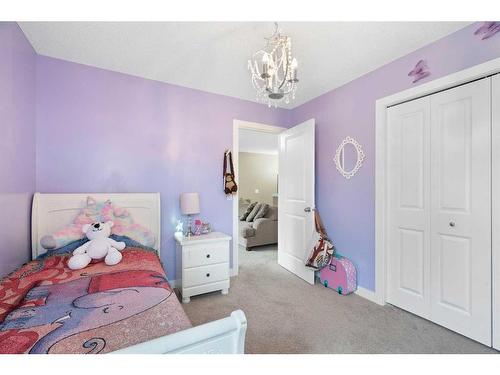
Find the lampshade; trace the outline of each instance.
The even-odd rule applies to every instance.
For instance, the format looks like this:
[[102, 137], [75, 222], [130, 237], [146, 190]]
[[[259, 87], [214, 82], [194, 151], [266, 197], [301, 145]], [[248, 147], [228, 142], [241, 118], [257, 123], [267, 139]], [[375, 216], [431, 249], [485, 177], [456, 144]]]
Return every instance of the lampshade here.
[[196, 214], [200, 213], [199, 200], [199, 194], [197, 193], [182, 193], [180, 196], [180, 203], [181, 213], [184, 215], [189, 215]]

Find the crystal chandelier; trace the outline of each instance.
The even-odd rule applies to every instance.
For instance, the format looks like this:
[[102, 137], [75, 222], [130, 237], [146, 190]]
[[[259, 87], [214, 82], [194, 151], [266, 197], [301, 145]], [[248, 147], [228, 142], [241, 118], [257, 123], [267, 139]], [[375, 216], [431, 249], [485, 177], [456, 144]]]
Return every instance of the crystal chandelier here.
[[257, 92], [257, 100], [267, 101], [269, 108], [273, 104], [275, 108], [279, 102], [284, 101], [288, 104], [291, 100], [295, 99], [295, 94], [297, 87], [297, 60], [292, 58], [291, 47], [291, 37], [281, 34], [281, 30], [275, 22], [275, 31], [269, 38], [265, 38], [267, 43], [263, 50], [256, 51], [248, 62], [248, 68], [251, 73], [251, 80], [253, 85]]

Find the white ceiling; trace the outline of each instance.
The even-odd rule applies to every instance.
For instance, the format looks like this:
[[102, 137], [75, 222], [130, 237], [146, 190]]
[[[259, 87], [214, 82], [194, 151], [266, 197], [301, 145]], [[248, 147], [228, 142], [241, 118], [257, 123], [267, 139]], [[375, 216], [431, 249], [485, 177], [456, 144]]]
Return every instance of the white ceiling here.
[[[255, 93], [250, 83], [247, 61], [250, 56], [264, 45], [264, 38], [274, 31], [273, 23], [253, 22], [233, 23], [219, 22], [20, 22], [20, 26], [35, 49], [39, 54], [174, 84], [249, 100], [255, 101]], [[292, 36], [293, 52], [299, 62], [299, 86], [296, 100], [288, 105], [282, 104], [286, 108], [292, 108], [354, 79], [467, 25], [463, 22], [284, 22], [279, 24], [284, 33]]]
[[277, 134], [261, 132], [243, 129], [239, 129], [239, 152], [261, 153], [266, 154], [278, 154], [278, 145], [279, 135]]

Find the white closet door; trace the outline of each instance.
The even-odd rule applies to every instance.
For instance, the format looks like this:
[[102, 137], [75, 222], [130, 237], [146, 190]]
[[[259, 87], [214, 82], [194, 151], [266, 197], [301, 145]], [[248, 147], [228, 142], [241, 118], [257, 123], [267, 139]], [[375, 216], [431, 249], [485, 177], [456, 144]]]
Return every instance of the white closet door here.
[[431, 286], [431, 319], [435, 322], [487, 345], [491, 345], [491, 130], [490, 103], [490, 79], [485, 79], [435, 94], [431, 96]]
[[430, 99], [426, 97], [388, 108], [388, 158], [389, 164], [388, 173], [389, 221], [387, 279], [387, 301], [390, 303], [421, 316], [429, 318], [430, 308], [430, 236], [430, 200], [429, 193], [430, 181]]
[[492, 136], [492, 178], [492, 238], [493, 242], [492, 251], [492, 266], [493, 272], [492, 276], [493, 298], [492, 303], [493, 321], [493, 347], [500, 351], [500, 75], [496, 75], [492, 77]]

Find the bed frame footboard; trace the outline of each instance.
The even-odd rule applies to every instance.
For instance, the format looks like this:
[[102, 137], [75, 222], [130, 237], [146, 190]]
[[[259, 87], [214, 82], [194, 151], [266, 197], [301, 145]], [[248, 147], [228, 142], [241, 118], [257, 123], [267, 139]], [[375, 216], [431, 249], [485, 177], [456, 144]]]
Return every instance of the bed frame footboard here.
[[246, 317], [242, 310], [237, 310], [232, 312], [230, 316], [226, 318], [214, 321], [165, 336], [129, 347], [112, 352], [114, 354], [165, 354], [169, 353], [200, 354], [244, 354], [244, 346], [247, 324]]

